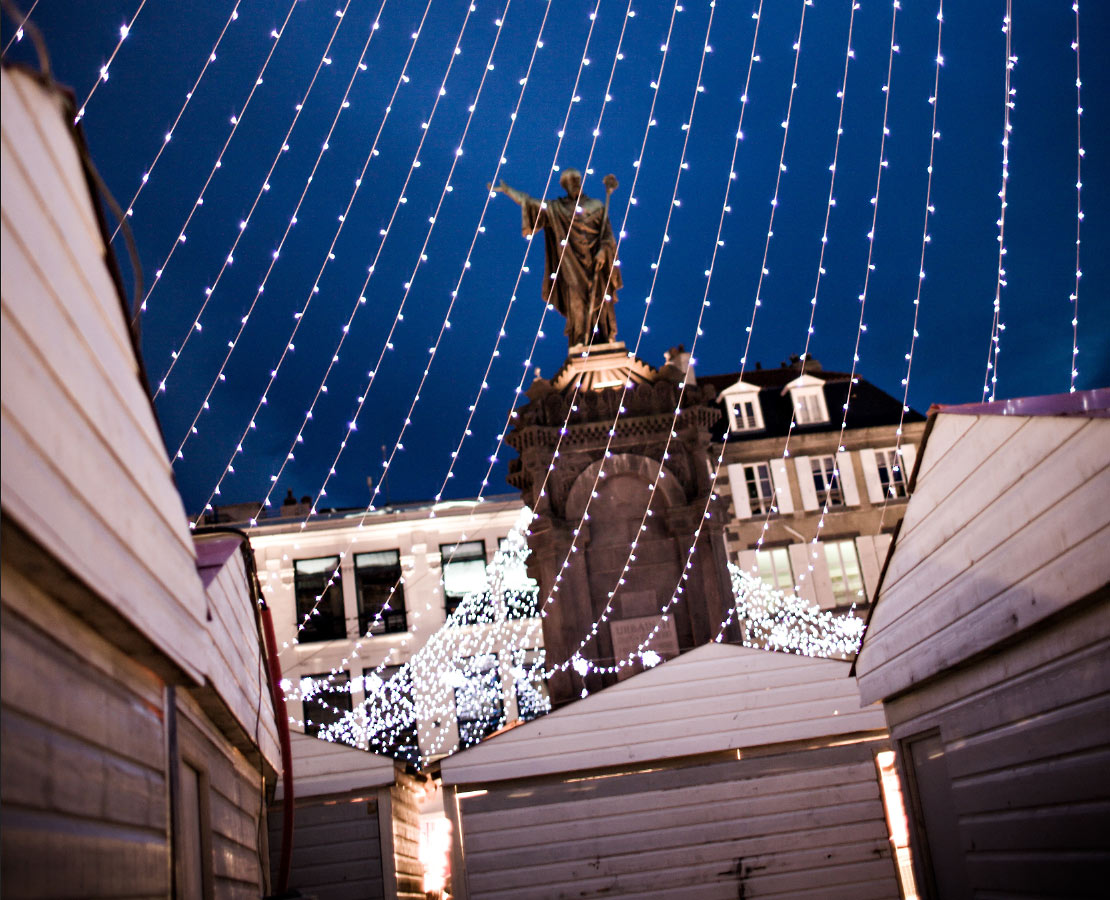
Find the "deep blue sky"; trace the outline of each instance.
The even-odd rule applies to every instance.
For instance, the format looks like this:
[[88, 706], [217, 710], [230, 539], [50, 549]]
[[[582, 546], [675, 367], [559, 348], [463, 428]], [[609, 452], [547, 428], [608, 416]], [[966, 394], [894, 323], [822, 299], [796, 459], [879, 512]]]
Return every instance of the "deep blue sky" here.
[[[931, 234], [910, 397], [915, 408], [980, 399], [996, 279], [1004, 63], [1003, 2], [950, 3], [945, 12]], [[999, 397], [1067, 391], [1075, 228], [1075, 65], [1070, 1], [1018, 0], [1014, 5], [1015, 85]], [[274, 273], [176, 471], [188, 508], [198, 509], [225, 467], [313, 284], [396, 83], [425, 3], [387, 0], [377, 33]], [[289, 356], [220, 495], [228, 502], [261, 497], [293, 439], [354, 305], [413, 158], [467, 9], [464, 3], [434, 0], [368, 173]], [[541, 0], [512, 0], [467, 140], [399, 325], [324, 503], [364, 505], [367, 475], [378, 476], [382, 443], [392, 449], [463, 265], [544, 11]], [[152, 296], [143, 322], [146, 365], [155, 382], [191, 326], [306, 90], [345, 0], [300, 0], [198, 214]], [[418, 257], [505, 7], [504, 0], [477, 0], [424, 148], [325, 396], [273, 495], [316, 493], [353, 414]], [[749, 360], [775, 365], [804, 346], [833, 152], [849, 7], [843, 0], [818, 0], [808, 9], [775, 226]], [[900, 393], [912, 319], [926, 186], [937, 3], [905, 0], [898, 19], [887, 148], [859, 372], [891, 393]], [[640, 356], [658, 366], [670, 345], [692, 342], [728, 170], [758, 2], [720, 0], [682, 176]], [[329, 57], [235, 255], [157, 404], [170, 449], [183, 439], [271, 258], [341, 99], [381, 0], [352, 0]], [[775, 0], [765, 5], [736, 172], [696, 365], [704, 373], [737, 371], [760, 270], [788, 95], [801, 2]], [[121, 205], [132, 196], [235, 2], [184, 4], [149, 0], [87, 109], [85, 127], [95, 161]], [[515, 204], [500, 196], [490, 206], [444, 339], [389, 477], [393, 501], [428, 498], [438, 490], [476, 393], [526, 248]], [[867, 257], [891, 19], [887, 0], [863, 0], [857, 13], [836, 189], [811, 351], [827, 369], [850, 368]], [[148, 284], [176, 238], [290, 6], [283, 0], [242, 0], [238, 15], [135, 208], [133, 224]], [[635, 341], [673, 187], [709, 12], [705, 0], [689, 0], [678, 14], [621, 256], [625, 283], [616, 314], [622, 339]], [[1107, 62], [1096, 39], [1110, 32], [1105, 4], [1088, 1], [1081, 6], [1085, 158], [1079, 388], [1110, 385], [1110, 317], [1107, 313]], [[550, 168], [595, 3], [555, 0], [501, 173], [511, 185], [538, 195]], [[624, 216], [672, 5], [635, 0], [585, 191], [602, 197], [601, 176], [612, 171], [622, 182], [611, 207], [614, 223]], [[476, 494], [538, 324], [542, 250], [538, 241], [448, 496]], [[35, 14], [50, 47], [56, 77], [84, 98], [138, 2], [41, 0]], [[627, 2], [603, 0], [557, 164], [583, 166], [603, 98]], [[550, 313], [533, 362], [551, 376], [566, 356], [561, 319]], [[505, 491], [503, 462], [491, 478], [491, 492]], [[29, 60], [26, 40], [8, 56]]]

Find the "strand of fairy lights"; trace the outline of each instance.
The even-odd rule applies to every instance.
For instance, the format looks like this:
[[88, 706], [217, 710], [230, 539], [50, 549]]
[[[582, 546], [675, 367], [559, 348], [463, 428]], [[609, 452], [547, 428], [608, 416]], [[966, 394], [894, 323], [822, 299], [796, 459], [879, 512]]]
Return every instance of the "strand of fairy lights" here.
[[[268, 396], [286, 360], [295, 348], [294, 340], [315, 295], [319, 293], [319, 282], [329, 261], [334, 258], [334, 253], [330, 250], [301, 310], [294, 315], [295, 324], [284, 345], [277, 364], [271, 369], [269, 379], [251, 416], [219, 478], [204, 504], [204, 511], [210, 511], [212, 499], [220, 493], [223, 482], [229, 474], [234, 473], [234, 460], [243, 451], [243, 442], [254, 427], [259, 410], [268, 403]], [[419, 167], [419, 157], [441, 98], [446, 94], [446, 82], [457, 56], [461, 54], [460, 44], [474, 8], [471, 4], [467, 9], [466, 15], [443, 79], [436, 93], [436, 98], [428, 118], [422, 125], [421, 138], [398, 197], [394, 205], [388, 225], [381, 230], [381, 238], [372, 264], [358, 296], [361, 304], [387, 236], [400, 207], [408, 201], [405, 192], [415, 169]], [[403, 305], [393, 317], [390, 336], [403, 316]], [[204, 513], [202, 511], [194, 522], [194, 527]]]
[[[463, 154], [467, 136], [489, 72], [494, 70], [493, 59], [513, 0], [507, 0], [504, 10], [495, 21], [496, 31], [473, 102], [469, 105], [467, 118], [434, 212], [429, 218], [429, 225], [411, 273], [405, 283], [401, 306], [406, 303], [417, 274], [423, 262], [427, 260], [426, 251], [446, 197], [453, 189], [451, 182], [458, 161]], [[331, 358], [322, 381], [277, 472], [271, 475], [269, 489], [254, 516], [255, 521], [270, 504], [270, 499], [297, 443], [302, 442], [304, 432], [320, 398], [327, 390], [327, 380], [335, 364], [359, 305], [355, 305], [347, 325], [342, 329], [338, 345]], [[446, 330], [450, 329], [450, 317], [462, 280], [461, 275], [452, 294], [434, 345], [428, 351], [429, 357], [397, 442], [401, 442]], [[337, 455], [302, 524], [303, 529], [326, 491], [327, 483], [357, 424], [357, 419], [362, 407], [363, 397], [347, 425], [346, 434], [341, 441]], [[479, 233], [484, 231], [483, 220], [489, 202], [487, 197], [463, 267], [464, 274], [470, 264], [469, 259]], [[498, 159], [504, 157], [504, 146]], [[501, 167], [499, 161], [494, 176]]]
[[[343, 212], [339, 214], [338, 219], [339, 224], [333, 237], [316, 278], [315, 287], [319, 282], [327, 265], [333, 258], [333, 252], [363, 182], [367, 170], [372, 159], [378, 155], [378, 144], [383, 131], [401, 86], [409, 81], [407, 70], [431, 5], [431, 0], [428, 0], [419, 26], [411, 43], [407, 57], [394, 87], [390, 100], [385, 109], [385, 113], [379, 125], [370, 149], [367, 154], [358, 177], [354, 180], [354, 186]], [[291, 217], [290, 221], [276, 250], [271, 255], [271, 261], [260, 285], [246, 313], [241, 320], [240, 327], [229, 348], [229, 353], [225, 358], [216, 380], [210, 388], [208, 393], [190, 428], [190, 433], [194, 427], [201, 411], [207, 408], [208, 399], [221, 377], [230, 357], [230, 351], [236, 346], [262, 295], [291, 228], [297, 221], [297, 214], [307, 192], [307, 187], [313, 180], [311, 174], [305, 188]], [[374, 21], [375, 25], [368, 38], [355, 73], [365, 70], [364, 57], [380, 16], [385, 4], [384, 3]], [[345, 108], [348, 101], [345, 96], [339, 107], [340, 111]], [[328, 139], [323, 142], [322, 148], [327, 148]], [[332, 131], [338, 118], [338, 113], [332, 125]], [[351, 84], [347, 86], [349, 92]], [[355, 76], [352, 74], [352, 83]], [[330, 140], [331, 129], [328, 137]], [[215, 491], [213, 495], [219, 492]]]
[[107, 62], [101, 66], [98, 76], [85, 100], [80, 106], [74, 120], [75, 125], [85, 117], [87, 106], [101, 83], [108, 81], [110, 68], [123, 43], [128, 37], [135, 22], [146, 4], [147, 0], [140, 0], [138, 7], [127, 23], [120, 26], [119, 33], [120, 37]]
[[825, 488], [814, 536], [810, 542], [810, 562], [807, 566], [807, 572], [798, 573], [796, 587], [799, 591], [808, 574], [814, 571], [813, 561], [818, 557], [818, 545], [829, 510], [829, 500], [834, 484], [839, 484], [839, 461], [842, 453], [848, 452], [843, 445], [851, 399], [851, 389], [856, 383], [862, 337], [866, 331], [865, 312], [871, 273], [875, 270], [873, 256], [882, 174], [888, 166], [886, 155], [886, 139], [891, 134], [888, 126], [894, 55], [901, 49], [895, 40], [898, 9], [902, 8], [899, 0], [894, 0], [892, 7], [892, 17], [886, 81], [883, 86], [884, 102], [881, 140], [874, 195], [871, 199], [872, 217], [870, 229], [867, 234], [868, 248], [863, 286], [858, 298], [860, 308], [852, 362], [837, 443], [833, 461], [833, 478]]
[[[850, 9], [850, 17], [841, 85], [837, 93], [839, 103], [837, 127], [833, 158], [829, 168], [830, 173], [829, 186], [814, 289], [810, 302], [811, 309], [807, 327], [803, 350], [800, 356], [799, 378], [804, 376], [813, 335], [815, 318], [820, 287], [825, 273], [824, 262], [828, 244], [828, 235], [832, 209], [836, 206], [835, 187], [839, 150], [843, 133], [843, 118], [846, 100], [849, 65], [855, 54], [852, 44], [855, 12], [860, 8], [859, 2], [852, 2]], [[757, 553], [762, 547], [772, 514], [777, 512], [777, 487], [773, 484], [770, 500], [755, 547]], [[783, 464], [790, 455], [790, 440], [796, 426], [796, 410], [792, 407], [791, 414], [780, 460]], [[765, 268], [767, 256], [765, 247], [763, 267]], [[746, 486], [740, 485], [736, 488], [743, 491]], [[723, 634], [727, 621], [718, 634]], [[714, 475], [714, 486], [719, 464]], [[727, 442], [728, 432], [723, 439]]]
[[153, 292], [161, 280], [164, 271], [180, 245], [185, 243], [187, 238], [187, 230], [195, 213], [203, 204], [205, 194], [217, 170], [222, 168], [223, 158], [258, 88], [263, 82], [265, 73], [282, 38], [294, 10], [298, 4], [298, 0], [293, 0], [280, 29], [274, 29], [269, 33], [273, 42], [263, 64], [239, 113], [230, 117], [231, 129], [206, 179], [197, 199], [193, 204], [169, 251], [165, 257], [160, 267], [156, 269], [154, 279], [143, 297], [138, 309], [135, 314], [136, 319], [147, 310], [149, 300]]
[[[331, 62], [329, 53], [352, 0], [346, 0], [345, 6], [336, 12], [336, 24], [301, 101], [296, 104], [293, 118], [246, 215], [240, 222], [230, 249], [224, 256], [214, 282], [203, 291], [205, 295], [200, 308], [176, 350], [171, 351], [171, 362], [157, 382], [154, 395], [166, 392], [166, 383], [192, 336], [202, 330], [201, 320], [224, 274], [233, 263], [236, 250], [263, 196], [270, 189], [270, 180], [280, 160], [289, 149], [289, 142], [305, 105], [315, 86], [321, 70]], [[279, 256], [281, 247], [297, 220], [297, 216], [325, 152], [329, 147], [328, 142], [344, 108], [349, 107], [348, 97], [355, 78], [364, 64], [362, 60], [375, 30], [372, 23], [362, 55], [354, 68], [346, 90], [333, 118], [330, 128], [318, 154], [277, 250], [273, 251], [268, 276]], [[178, 447], [174, 460], [183, 458], [181, 451], [191, 436], [197, 433], [196, 424], [200, 416], [208, 407], [208, 402], [217, 384], [224, 379], [224, 370], [237, 344], [237, 339], [228, 342], [228, 351], [218, 373]], [[240, 335], [246, 323], [244, 316], [240, 324]]]
[[24, 26], [34, 12], [40, 0], [34, 0], [30, 7], [18, 24], [14, 33], [3, 48], [3, 54], [6, 54], [13, 44], [22, 41], [24, 34]]
[[[591, 24], [578, 69], [578, 76], [572, 89], [571, 96], [564, 119], [563, 126], [560, 132], [560, 137], [556, 149], [554, 159], [557, 159], [558, 151], [561, 146], [562, 140], [562, 135], [565, 131], [573, 105], [576, 102], [578, 82], [581, 76], [583, 66], [587, 64], [589, 47], [593, 32], [593, 26], [596, 20], [597, 11], [600, 6], [600, 0], [598, 0], [598, 3], [590, 17]], [[507, 147], [518, 112], [523, 99], [524, 93], [535, 57], [538, 49], [542, 49], [543, 44], [542, 40], [543, 26], [546, 22], [546, 16], [541, 27], [539, 35], [534, 43], [532, 56], [529, 64], [528, 73], [525, 77], [520, 80], [521, 86], [521, 90], [518, 96], [516, 107], [510, 117], [510, 128], [503, 145], [501, 159], [503, 159], [505, 150]], [[316, 598], [311, 610], [305, 615], [304, 622], [306, 622], [308, 617], [314, 613], [326, 591], [338, 576], [340, 570], [336, 569], [332, 574], [324, 589]], [[358, 523], [359, 530], [364, 526], [365, 520], [374, 508], [373, 502], [377, 495], [377, 491], [371, 499], [371, 502], [364, 511]], [[518, 269], [517, 283], [511, 293], [515, 296], [517, 287], [525, 269], [528, 251], [527, 246], [519, 271]], [[371, 385], [368, 384], [365, 392], [361, 395], [356, 412], [356, 425], [357, 423], [357, 415], [361, 410], [369, 391]], [[330, 470], [332, 473], [338, 461], [339, 457], [345, 448], [346, 438], [341, 444], [337, 455]], [[545, 194], [551, 180], [552, 174], [556, 169], [554, 163], [549, 171], [548, 178], [544, 188]], [[301, 531], [306, 527], [309, 517], [314, 514], [315, 502], [312, 509], [301, 524]], [[379, 368], [384, 355], [386, 347], [384, 346], [382, 352], [379, 356], [378, 363]], [[384, 468], [388, 472], [388, 466], [394, 456], [392, 454], [386, 463]], [[400, 438], [394, 448], [394, 454], [400, 445]], [[456, 542], [456, 548], [465, 538], [465, 533], [460, 541]], [[372, 385], [373, 374], [377, 368], [371, 372], [371, 383]], [[353, 538], [347, 549], [350, 550], [350, 544], [353, 544]], [[379, 485], [384, 478], [383, 474], [383, 479], [379, 479]], [[501, 164], [502, 163], [498, 163], [498, 171]], [[540, 329], [542, 330], [542, 317]], [[389, 335], [392, 336], [392, 329]], [[464, 273], [466, 267], [464, 263]], [[388, 337], [386, 345], [388, 347]], [[318, 500], [320, 495], [316, 495]], [[349, 437], [350, 431], [347, 432]]]
[[998, 195], [1000, 200], [1000, 213], [997, 223], [998, 261], [990, 343], [989, 342], [983, 389], [983, 398], [993, 401], [996, 395], [1001, 332], [1006, 328], [1001, 319], [1001, 302], [1002, 290], [1007, 285], [1005, 265], [1005, 223], [1008, 204], [1007, 200], [1010, 139], [1012, 133], [1011, 112], [1014, 107], [1015, 90], [1011, 86], [1012, 72], [1017, 60], [1012, 51], [1012, 0], [1007, 0], [1002, 30], [1005, 35], [1006, 61], [1004, 80], [1005, 96], [1004, 113], [1002, 169], [1001, 187]]
[[[914, 315], [909, 349], [906, 354], [906, 373], [902, 381], [904, 392], [897, 431], [893, 465], [896, 471], [901, 471], [907, 490], [911, 473], [902, 471], [902, 449], [905, 414], [909, 411], [908, 394], [916, 341], [919, 336], [918, 327], [920, 302], [925, 275], [925, 262], [926, 250], [931, 240], [929, 228], [935, 209], [932, 200], [932, 188], [936, 142], [940, 139], [940, 133], [937, 129], [937, 112], [940, 70], [944, 63], [942, 50], [943, 10], [943, 0], [939, 0], [937, 16], [937, 41], [933, 92], [928, 99], [932, 109], [932, 116], [922, 241], [916, 290], [913, 305]], [[892, 480], [883, 504], [878, 530], [881, 532], [890, 502], [896, 495], [896, 488]]]
[[[503, 159], [518, 114], [522, 103], [525, 90], [538, 50], [542, 48], [543, 44], [543, 35], [547, 19], [547, 14], [550, 10], [550, 0], [549, 0], [536, 39], [533, 43], [533, 47], [531, 56], [525, 76], [520, 80], [521, 90], [519, 93], [514, 111], [510, 118], [511, 123], [509, 129], [502, 147], [502, 151], [499, 159]], [[311, 609], [306, 613], [298, 627], [298, 635], [309, 619], [314, 613], [326, 591], [340, 574], [337, 568], [332, 574], [324, 589], [315, 599]], [[381, 610], [380, 610], [371, 626], [378, 623], [383, 615], [390, 609], [390, 604], [398, 586], [403, 585], [407, 583], [403, 576], [391, 588], [388, 596]], [[310, 517], [315, 513], [315, 507], [326, 488], [328, 479], [326, 478], [322, 487], [315, 500], [312, 504], [309, 513], [302, 522], [300, 530], [304, 530]], [[473, 249], [477, 234], [483, 229], [481, 217], [475, 233], [475, 238], [471, 243], [470, 251], [468, 251], [467, 261], [469, 260], [469, 256]], [[366, 633], [355, 646], [355, 651], [357, 656], [357, 651], [361, 648], [363, 641], [371, 637], [370, 628], [368, 628]], [[329, 470], [329, 478], [334, 469], [345, 446], [341, 445], [339, 453], [333, 461], [333, 463]], [[359, 524], [359, 530], [364, 526], [365, 514], [362, 520]], [[504, 19], [503, 15], [502, 18], [496, 21], [497, 26], [500, 30], [500, 23]], [[351, 540], [346, 550], [349, 551], [355, 540]], [[461, 283], [462, 275], [456, 287], [456, 293]], [[463, 273], [468, 268], [464, 262]], [[378, 667], [380, 668], [384, 667], [385, 663]], [[371, 510], [368, 507], [367, 513]], [[487, 62], [487, 72], [489, 71]], [[499, 170], [500, 162], [497, 166]], [[360, 402], [359, 410], [362, 404]]]
[[1076, 142], [1077, 150], [1076, 173], [1076, 257], [1074, 289], [1071, 295], [1073, 343], [1071, 357], [1069, 392], [1075, 392], [1078, 373], [1078, 307], [1079, 285], [1082, 274], [1080, 262], [1081, 227], [1084, 216], [1082, 208], [1082, 162], [1085, 152], [1082, 142], [1082, 117], [1083, 111], [1081, 92], [1079, 18], [1079, 2], [1073, 2], [1072, 6], [1075, 22], [1075, 38], [1071, 45], [1075, 55], [1076, 73]]
[[[218, 49], [231, 23], [237, 20], [239, 15], [238, 10], [242, 0], [237, 0], [217, 39], [210, 52], [206, 55], [204, 63], [192, 87], [186, 94], [186, 98], [169, 129], [165, 133], [163, 139], [153, 160], [142, 175], [139, 185], [125, 209], [125, 214], [129, 217], [133, 215], [134, 205], [148, 182], [162, 155], [172, 138], [173, 134], [207, 71], [210, 64], [216, 61]], [[119, 222], [113, 232], [111, 240], [115, 239], [122, 227], [122, 222]]]

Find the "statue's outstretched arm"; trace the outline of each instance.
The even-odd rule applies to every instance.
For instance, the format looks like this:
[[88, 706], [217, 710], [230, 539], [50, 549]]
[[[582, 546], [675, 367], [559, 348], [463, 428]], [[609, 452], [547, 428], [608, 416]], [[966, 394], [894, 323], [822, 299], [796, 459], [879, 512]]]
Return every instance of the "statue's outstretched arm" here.
[[495, 187], [487, 183], [487, 190], [504, 194], [510, 197], [513, 201], [522, 206], [527, 202], [534, 199], [526, 193], [510, 187], [503, 179], [499, 184]]

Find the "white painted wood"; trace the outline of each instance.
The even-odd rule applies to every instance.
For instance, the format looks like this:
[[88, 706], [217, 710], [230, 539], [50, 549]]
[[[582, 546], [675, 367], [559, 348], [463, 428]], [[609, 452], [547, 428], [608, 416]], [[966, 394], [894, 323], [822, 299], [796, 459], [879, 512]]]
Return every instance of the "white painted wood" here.
[[900, 448], [901, 463], [902, 467], [904, 480], [908, 486], [912, 476], [916, 462], [916, 447], [910, 443], [903, 443]]
[[843, 452], [838, 455], [837, 464], [844, 501], [846, 506], [860, 506], [860, 497], [856, 480], [852, 452]]
[[710, 643], [537, 720], [504, 733], [440, 763], [445, 784], [467, 784], [717, 751], [884, 728], [879, 709], [862, 709], [844, 663]]
[[885, 502], [874, 450], [870, 448], [865, 448], [859, 451], [859, 457], [867, 495], [869, 500], [874, 506]]
[[[817, 554], [816, 558], [809, 557], [813, 565], [813, 571], [807, 573], [807, 581], [812, 583], [812, 594], [816, 599], [817, 605], [824, 609], [834, 608], [837, 604], [833, 591], [828, 561], [823, 541], [816, 545]], [[812, 551], [811, 545], [806, 545]]]
[[819, 509], [819, 503], [813, 478], [810, 456], [795, 456], [794, 461], [803, 507], [807, 512]]
[[776, 495], [776, 504], [781, 514], [789, 514], [794, 512], [794, 503], [790, 487], [786, 463], [784, 459], [780, 458], [770, 461], [770, 467]]
[[730, 489], [733, 500], [735, 516], [740, 519], [750, 518], [752, 514], [749, 500], [744, 472], [744, 466], [740, 464], [729, 464], [727, 467]]
[[745, 572], [758, 576], [758, 568], [756, 555], [756, 551], [752, 550], [746, 550], [740, 552], [738, 556], [738, 566]]
[[[291, 736], [293, 755], [294, 791], [297, 799], [393, 785], [395, 779], [395, 762], [391, 758], [377, 755], [342, 744], [329, 742], [294, 731]], [[279, 780], [275, 799], [281, 800], [283, 791]]]
[[3, 426], [5, 451], [0, 462], [3, 510], [40, 544], [51, 549], [66, 566], [125, 617], [183, 671], [199, 681], [208, 655], [202, 643], [205, 595], [196, 571], [186, 520], [152, 412], [136, 376], [137, 369], [118, 295], [103, 259], [103, 250], [77, 153], [54, 97], [26, 74], [6, 69], [2, 76], [3, 230]]
[[[797, 589], [797, 596], [810, 605], [819, 605], [819, 596], [817, 588], [817, 582], [814, 576], [820, 556], [820, 548], [818, 548], [818, 559], [813, 559], [813, 545], [809, 543], [788, 545], [788, 553]], [[813, 572], [808, 568], [813, 565]]]
[[949, 428], [947, 420], [973, 417], [940, 414], [933, 433], [960, 432], [935, 464], [930, 439], [915, 492], [906, 511], [911, 530], [899, 534], [856, 668], [864, 697], [870, 700], [891, 695], [983, 651], [1056, 612], [1105, 584], [1110, 576], [1104, 550], [1110, 525], [1110, 468], [1105, 448], [1110, 445], [1110, 420], [1075, 417], [977, 417], [972, 428]]
[[881, 567], [881, 562], [878, 557], [875, 539], [873, 535], [861, 535], [856, 538], [855, 542], [860, 562], [861, 572], [863, 578], [865, 591], [870, 603], [873, 599]]

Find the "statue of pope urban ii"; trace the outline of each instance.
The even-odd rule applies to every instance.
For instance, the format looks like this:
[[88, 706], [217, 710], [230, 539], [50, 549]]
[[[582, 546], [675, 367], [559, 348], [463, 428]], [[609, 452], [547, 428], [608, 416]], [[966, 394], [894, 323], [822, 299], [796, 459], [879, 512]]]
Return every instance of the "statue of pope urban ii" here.
[[608, 197], [617, 186], [616, 178], [609, 174], [605, 180], [607, 195], [605, 203], [582, 194], [581, 172], [570, 167], [561, 174], [560, 183], [567, 195], [550, 201], [541, 201], [509, 186], [503, 180], [494, 190], [507, 195], [522, 207], [522, 233], [527, 237], [542, 228], [545, 233], [545, 270], [542, 288], [543, 299], [567, 319], [565, 330], [570, 348], [587, 344], [593, 330], [595, 345], [616, 340], [616, 323], [613, 307], [622, 284], [620, 269], [615, 264], [616, 243], [608, 216]]

